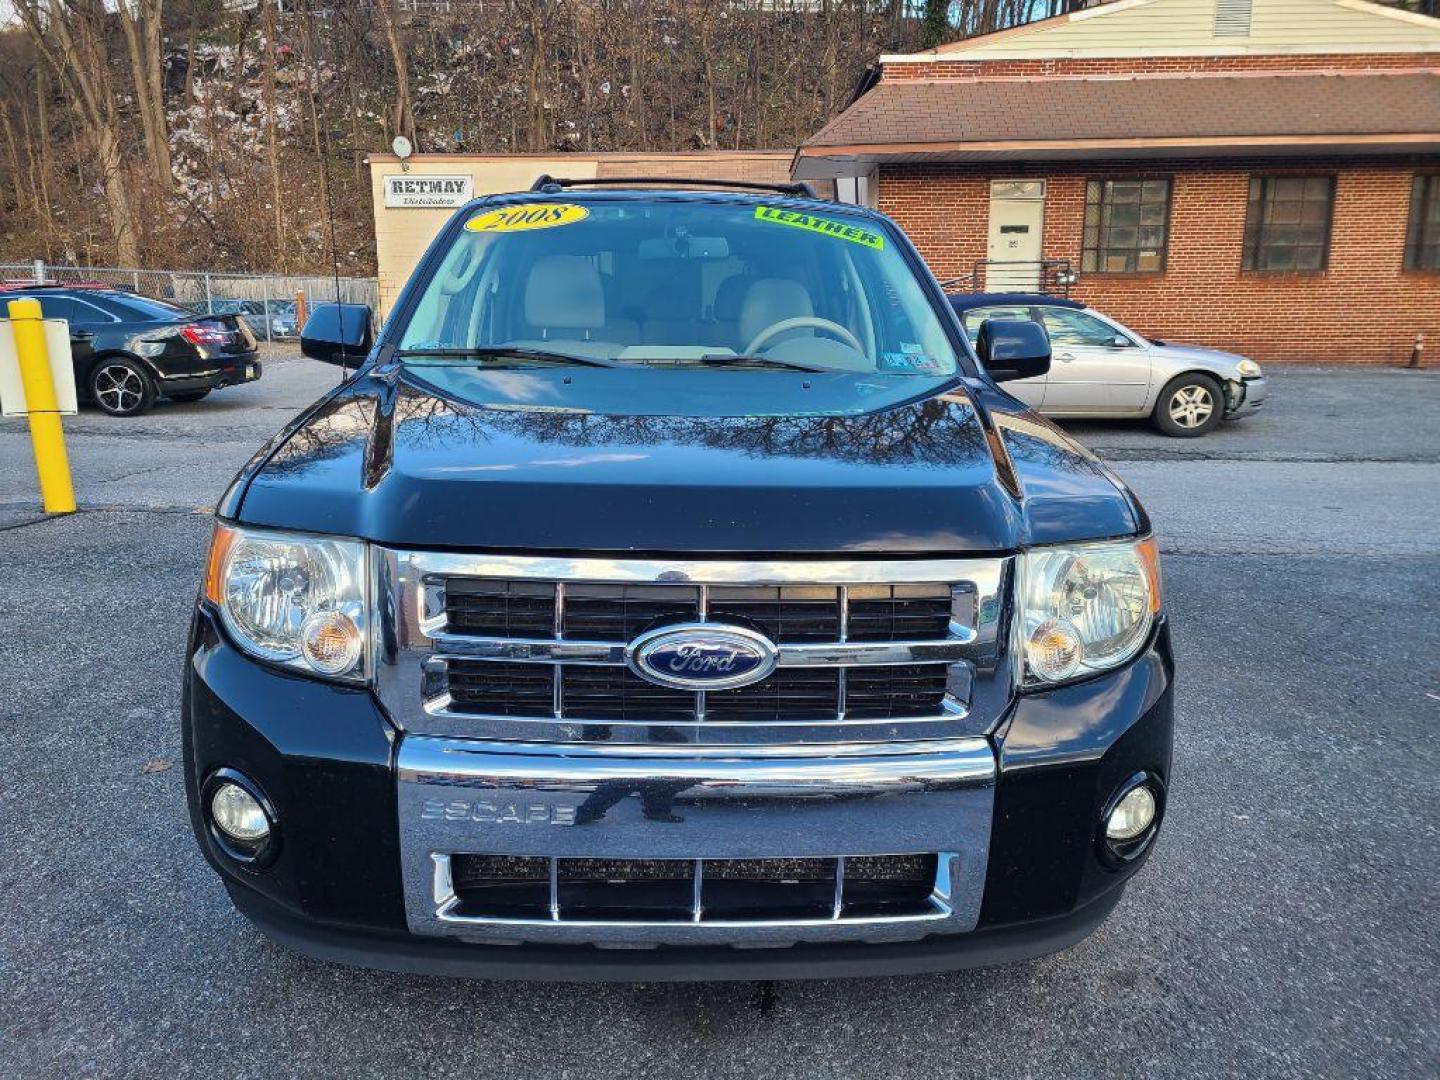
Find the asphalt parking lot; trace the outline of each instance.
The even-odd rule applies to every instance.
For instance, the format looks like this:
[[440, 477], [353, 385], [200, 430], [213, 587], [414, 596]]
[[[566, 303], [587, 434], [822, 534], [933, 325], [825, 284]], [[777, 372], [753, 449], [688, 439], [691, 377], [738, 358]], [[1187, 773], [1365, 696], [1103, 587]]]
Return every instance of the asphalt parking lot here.
[[187, 616], [203, 563], [209, 508], [237, 467], [287, 418], [334, 380], [335, 370], [290, 357], [271, 362], [263, 381], [125, 422], [90, 411], [65, 422], [82, 513], [41, 521], [23, 424], [0, 420], [0, 1076], [12, 1076], [707, 1076], [1437, 1076], [1440, 1062], [1440, 574], [1440, 372], [1288, 368], [1274, 372], [1268, 409], [1200, 441], [1169, 441], [1144, 428], [1118, 424], [1073, 426], [1141, 493], [1160, 535], [1179, 666], [1176, 758], [1168, 825], [1154, 858], [1101, 931], [1068, 953], [1003, 968], [910, 979], [753, 984], [600, 986], [465, 983], [349, 970], [306, 961], [264, 940], [235, 913], [189, 836], [179, 767], [179, 679]]

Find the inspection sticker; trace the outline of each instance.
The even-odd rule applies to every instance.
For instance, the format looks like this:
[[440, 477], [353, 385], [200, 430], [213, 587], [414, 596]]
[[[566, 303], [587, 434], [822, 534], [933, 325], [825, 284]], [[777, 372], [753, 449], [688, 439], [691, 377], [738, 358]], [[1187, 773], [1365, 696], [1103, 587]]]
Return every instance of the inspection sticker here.
[[549, 228], [578, 223], [590, 216], [587, 207], [571, 204], [528, 203], [493, 210], [479, 215], [466, 222], [465, 227], [468, 231], [480, 233], [497, 233]]
[[878, 232], [838, 221], [797, 211], [786, 210], [765, 206], [758, 206], [754, 216], [759, 220], [795, 227], [850, 241], [877, 250], [883, 250], [885, 240]]
[[933, 374], [940, 374], [943, 370], [941, 363], [936, 359], [922, 353], [912, 352], [908, 348], [901, 352], [883, 352], [877, 366], [879, 370], [889, 372], [915, 372]]

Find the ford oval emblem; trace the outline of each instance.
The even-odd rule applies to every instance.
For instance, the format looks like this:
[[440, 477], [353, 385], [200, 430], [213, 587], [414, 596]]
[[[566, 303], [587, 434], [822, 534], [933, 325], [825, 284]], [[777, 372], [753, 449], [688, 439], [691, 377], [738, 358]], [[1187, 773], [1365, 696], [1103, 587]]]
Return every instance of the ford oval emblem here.
[[709, 623], [691, 623], [661, 627], [638, 636], [627, 648], [627, 661], [632, 670], [646, 680], [659, 685], [690, 690], [717, 690], [737, 688], [760, 681], [774, 670], [777, 660], [776, 647], [763, 635], [744, 627]]

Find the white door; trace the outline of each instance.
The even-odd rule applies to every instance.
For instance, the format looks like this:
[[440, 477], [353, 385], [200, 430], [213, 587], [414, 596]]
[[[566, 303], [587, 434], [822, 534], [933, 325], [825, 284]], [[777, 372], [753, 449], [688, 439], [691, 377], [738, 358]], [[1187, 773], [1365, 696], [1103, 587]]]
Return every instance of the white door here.
[[1078, 414], [1091, 415], [1140, 413], [1145, 403], [1151, 375], [1148, 349], [1110, 324], [1083, 310], [1042, 305], [1038, 310], [1051, 341], [1052, 359], [1042, 408], [1048, 414]]
[[985, 291], [994, 292], [1034, 292], [1040, 284], [1045, 181], [993, 181], [991, 187]]

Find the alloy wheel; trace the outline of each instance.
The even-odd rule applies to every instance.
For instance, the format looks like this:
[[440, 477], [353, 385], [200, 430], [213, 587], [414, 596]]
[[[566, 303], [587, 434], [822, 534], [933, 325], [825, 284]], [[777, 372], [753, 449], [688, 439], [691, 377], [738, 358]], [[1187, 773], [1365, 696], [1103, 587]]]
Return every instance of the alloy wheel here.
[[1215, 402], [1212, 392], [1205, 386], [1192, 384], [1180, 387], [1172, 395], [1168, 404], [1168, 412], [1172, 421], [1182, 428], [1193, 429], [1203, 426], [1215, 410]]
[[126, 365], [114, 364], [102, 368], [96, 375], [94, 381], [95, 395], [110, 412], [125, 413], [136, 409], [143, 400], [145, 387], [140, 376]]

